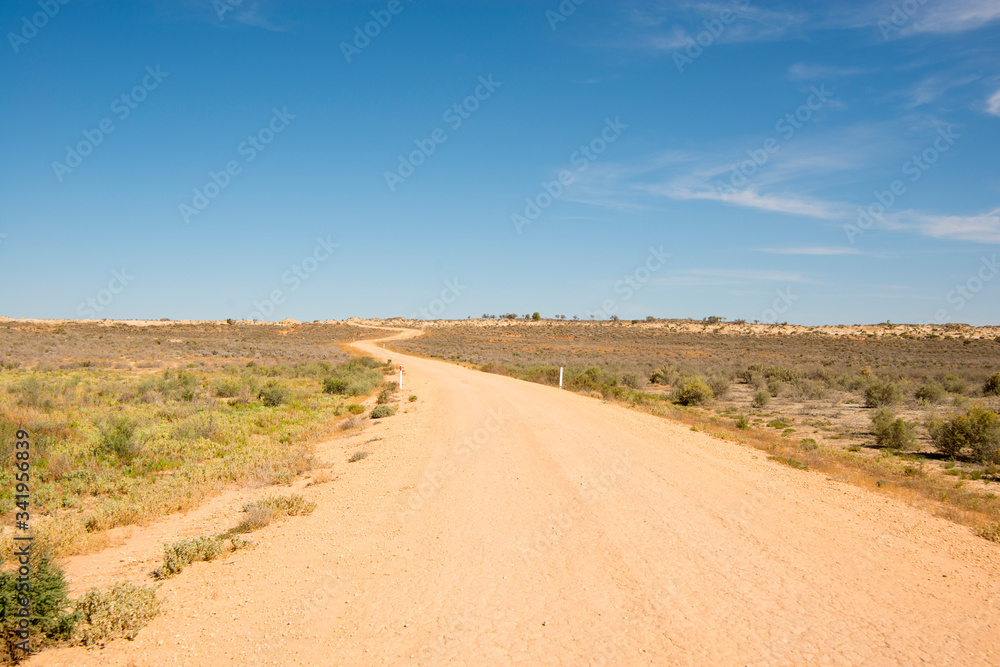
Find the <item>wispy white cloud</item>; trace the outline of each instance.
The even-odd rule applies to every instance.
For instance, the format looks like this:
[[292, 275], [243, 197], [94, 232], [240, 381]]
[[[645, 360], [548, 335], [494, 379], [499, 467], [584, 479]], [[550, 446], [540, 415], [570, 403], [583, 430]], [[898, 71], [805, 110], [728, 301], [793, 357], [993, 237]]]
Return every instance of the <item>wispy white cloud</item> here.
[[902, 35], [922, 33], [954, 33], [978, 29], [1000, 19], [1000, 4], [995, 0], [945, 0], [937, 2], [929, 2], [922, 8], [917, 10], [910, 22], [901, 31]]
[[265, 10], [262, 2], [253, 2], [249, 3], [245, 3], [234, 11], [233, 17], [236, 22], [249, 26], [276, 32], [284, 32], [290, 29], [288, 26], [278, 24], [274, 20]]
[[815, 64], [797, 63], [790, 66], [788, 70], [788, 75], [791, 80], [811, 80], [822, 79], [826, 80], [837, 78], [857, 75], [871, 72], [870, 69], [851, 67], [839, 67]]
[[993, 115], [1000, 116], [1000, 90], [999, 90], [989, 98], [987, 102], [987, 112]]
[[644, 186], [645, 191], [679, 200], [704, 200], [721, 202], [730, 205], [771, 212], [803, 216], [831, 220], [840, 218], [842, 214], [839, 206], [816, 199], [793, 194], [762, 194], [751, 187], [729, 193], [722, 192], [706, 186], [698, 189], [691, 189], [673, 183], [669, 184]]
[[935, 102], [950, 90], [964, 86], [979, 79], [980, 75], [967, 75], [960, 77], [954, 77], [934, 76], [923, 79], [904, 94], [909, 100], [907, 106], [914, 108]]
[[930, 214], [912, 210], [902, 212], [887, 219], [886, 226], [892, 229], [903, 229], [912, 230], [933, 238], [949, 239], [982, 243], [1000, 243], [1000, 208], [983, 214], [967, 216]]
[[[649, 48], [666, 51], [675, 51], [694, 43], [697, 35], [706, 30], [705, 22], [713, 22], [722, 28], [712, 35], [714, 43], [735, 43], [773, 41], [783, 39], [794, 33], [802, 34], [800, 29], [808, 20], [808, 14], [799, 10], [766, 8], [753, 3], [742, 9], [732, 2], [706, 2], [694, 0], [673, 0], [628, 10], [628, 17], [640, 33], [639, 39], [629, 38], [623, 45]], [[735, 15], [735, 19], [725, 23], [720, 20], [727, 12]]]
[[760, 252], [770, 254], [804, 256], [828, 256], [859, 255], [863, 254], [858, 248], [850, 247], [824, 247], [817, 246], [813, 247], [766, 248], [757, 250]]

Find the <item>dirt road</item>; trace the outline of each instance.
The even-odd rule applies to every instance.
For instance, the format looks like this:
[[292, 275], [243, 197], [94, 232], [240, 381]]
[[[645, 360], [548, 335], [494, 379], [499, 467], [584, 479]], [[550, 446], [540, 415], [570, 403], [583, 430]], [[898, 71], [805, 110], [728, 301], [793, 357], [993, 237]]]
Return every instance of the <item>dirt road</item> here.
[[[383, 664], [566, 665], [1000, 664], [1000, 547], [975, 537], [964, 528], [883, 497], [767, 460], [763, 453], [707, 437], [677, 424], [568, 392], [393, 353], [406, 370], [400, 412], [319, 448], [338, 479], [302, 491], [319, 505], [314, 514], [273, 525], [254, 535], [260, 547], [210, 563], [195, 564], [161, 588], [167, 609], [132, 642], [117, 641], [102, 651], [64, 649], [37, 656], [32, 665], [379, 665]], [[75, 580], [149, 571], [149, 567], [98, 566], [100, 554], [68, 563]], [[141, 551], [142, 528], [118, 552]], [[350, 452], [370, 451], [368, 458], [347, 464]], [[376, 344], [358, 345], [384, 357]]]

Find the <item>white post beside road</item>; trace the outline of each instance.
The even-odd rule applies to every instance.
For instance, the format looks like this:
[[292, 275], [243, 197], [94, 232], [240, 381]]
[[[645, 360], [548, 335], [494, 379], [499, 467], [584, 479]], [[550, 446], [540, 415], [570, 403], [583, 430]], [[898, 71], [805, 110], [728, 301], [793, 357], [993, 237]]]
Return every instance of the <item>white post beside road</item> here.
[[401, 364], [399, 367], [399, 390], [402, 390], [402, 380], [403, 368]]
[[564, 388], [563, 387], [563, 367], [560, 367], [559, 386], [560, 389]]

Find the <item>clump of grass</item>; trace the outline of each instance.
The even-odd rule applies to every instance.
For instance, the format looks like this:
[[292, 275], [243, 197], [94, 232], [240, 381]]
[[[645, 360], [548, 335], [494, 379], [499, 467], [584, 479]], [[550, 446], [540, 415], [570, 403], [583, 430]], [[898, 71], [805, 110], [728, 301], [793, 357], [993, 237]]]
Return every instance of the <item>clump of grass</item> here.
[[126, 416], [120, 416], [109, 420], [102, 428], [97, 448], [100, 452], [110, 454], [118, 458], [123, 464], [128, 464], [141, 454], [144, 442], [140, 437], [138, 423]]
[[[252, 532], [267, 526], [278, 518], [289, 516], [305, 515], [311, 513], [316, 507], [315, 503], [304, 499], [301, 495], [294, 494], [289, 496], [273, 496], [250, 503], [245, 504], [242, 510], [246, 516], [239, 524], [222, 534], [220, 538], [231, 538], [236, 535]], [[234, 550], [239, 547], [234, 542]]]
[[896, 385], [890, 381], [876, 381], [869, 385], [865, 390], [865, 405], [869, 408], [884, 408], [898, 403], [900, 399], [900, 393]]
[[793, 458], [787, 457], [772, 456], [768, 456], [768, 460], [774, 460], [785, 464], [791, 467], [802, 470], [807, 470], [809, 466]]
[[997, 521], [980, 528], [976, 531], [978, 535], [988, 540], [995, 542], [1000, 543], [1000, 521]]
[[992, 395], [1000, 395], [1000, 373], [995, 373], [986, 379], [983, 386], [983, 394], [987, 396]]
[[872, 421], [876, 446], [899, 450], [911, 448], [915, 441], [915, 426], [911, 423], [896, 417], [894, 413], [887, 409], [883, 409], [874, 415]]
[[223, 552], [223, 542], [217, 537], [205, 536], [164, 545], [164, 557], [163, 564], [153, 571], [153, 576], [158, 579], [165, 579], [174, 576], [183, 570], [189, 564], [199, 561], [212, 561]]
[[368, 394], [383, 382], [380, 363], [368, 356], [354, 359], [335, 369], [332, 375], [323, 380], [323, 392], [337, 395], [358, 396]]
[[1000, 463], [1000, 415], [982, 406], [974, 406], [961, 413], [954, 415], [947, 419], [932, 418], [926, 423], [936, 449], [946, 456], [955, 457], [967, 455], [979, 463]]
[[681, 382], [680, 386], [675, 393], [674, 399], [677, 403], [687, 406], [704, 404], [713, 398], [713, 394], [712, 390], [704, 381], [699, 378], [689, 378]]
[[241, 383], [236, 378], [222, 378], [213, 383], [213, 389], [217, 397], [222, 398], [231, 398], [235, 397], [240, 393], [241, 387]]
[[276, 380], [269, 380], [260, 391], [258, 396], [264, 406], [275, 407], [279, 406], [288, 400], [289, 394], [288, 388], [282, 383]]
[[680, 378], [680, 372], [673, 366], [668, 364], [652, 371], [649, 376], [649, 383], [659, 385], [675, 385]]
[[280, 515], [287, 516], [309, 515], [316, 508], [316, 502], [308, 501], [298, 493], [286, 496], [272, 496], [250, 503], [245, 504], [243, 508], [244, 513], [258, 509], [268, 509], [273, 511]]
[[364, 406], [357, 404], [351, 404], [347, 406], [347, 410], [353, 415], [357, 415], [362, 414], [365, 410]]
[[385, 386], [379, 394], [376, 401], [378, 405], [388, 404], [396, 390], [396, 385], [390, 383]]
[[915, 391], [915, 399], [929, 403], [935, 403], [941, 400], [947, 392], [943, 386], [937, 382], [931, 381], [922, 385]]
[[953, 374], [945, 374], [941, 379], [941, 383], [946, 390], [951, 393], [964, 394], [968, 389], [968, 383], [966, 379]]
[[740, 415], [735, 421], [736, 427], [742, 430], [750, 429], [750, 423], [746, 415]]
[[74, 603], [78, 620], [73, 633], [73, 641], [86, 646], [90, 646], [118, 638], [134, 639], [140, 630], [154, 617], [159, 613], [159, 602], [153, 589], [139, 586], [126, 582], [119, 582], [110, 590], [105, 593], [95, 588]]
[[715, 375], [709, 379], [708, 384], [714, 396], [721, 399], [726, 397], [729, 394], [731, 383], [729, 379], [723, 376]]
[[763, 408], [770, 404], [771, 398], [770, 392], [762, 389], [755, 393], [752, 400], [752, 406], [756, 408]]
[[765, 424], [769, 427], [777, 429], [784, 429], [788, 428], [788, 423], [785, 422], [779, 419], [774, 419]]
[[393, 416], [397, 409], [395, 405], [388, 405], [384, 404], [382, 405], [378, 405], [371, 411], [370, 416], [373, 419], [378, 419]]
[[[14, 662], [27, 655], [19, 647], [27, 647], [33, 652], [57, 642], [70, 638], [76, 619], [76, 615], [67, 596], [68, 585], [61, 569], [54, 565], [48, 557], [32, 559], [28, 576], [28, 590], [19, 589], [18, 575], [16, 571], [0, 572], [0, 631], [2, 635], [2, 652], [7, 661]], [[21, 607], [19, 598], [28, 597], [30, 610], [27, 633], [20, 626], [21, 619], [14, 615]]]
[[366, 451], [356, 451], [348, 458], [348, 462], [351, 463], [356, 462], [362, 460], [370, 454]]
[[419, 398], [415, 395], [411, 395], [408, 400], [410, 401], [408, 402], [416, 402], [418, 399]]

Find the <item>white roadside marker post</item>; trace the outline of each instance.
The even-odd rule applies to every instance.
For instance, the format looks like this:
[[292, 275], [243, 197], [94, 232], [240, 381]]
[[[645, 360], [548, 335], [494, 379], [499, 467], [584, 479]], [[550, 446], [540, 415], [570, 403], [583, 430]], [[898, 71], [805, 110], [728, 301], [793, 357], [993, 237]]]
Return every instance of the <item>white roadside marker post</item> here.
[[399, 390], [402, 390], [402, 380], [403, 368], [401, 364], [399, 367]]
[[560, 389], [564, 388], [563, 387], [563, 367], [560, 367], [559, 386]]

